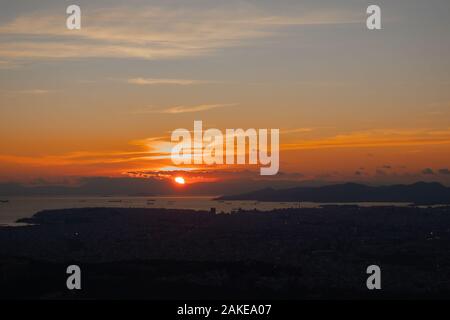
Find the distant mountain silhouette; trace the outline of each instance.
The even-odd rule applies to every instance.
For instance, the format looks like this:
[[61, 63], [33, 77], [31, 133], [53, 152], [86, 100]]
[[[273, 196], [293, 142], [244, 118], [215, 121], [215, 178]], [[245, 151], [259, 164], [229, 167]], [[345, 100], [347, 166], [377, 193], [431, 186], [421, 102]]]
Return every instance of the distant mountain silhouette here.
[[272, 188], [267, 188], [252, 192], [236, 195], [222, 196], [218, 200], [246, 200], [269, 201], [296, 201], [319, 202], [412, 202], [418, 204], [450, 204], [450, 189], [438, 183], [418, 182], [410, 185], [402, 185], [380, 186], [376, 187], [353, 183], [338, 184], [319, 187], [300, 187], [276, 190]]

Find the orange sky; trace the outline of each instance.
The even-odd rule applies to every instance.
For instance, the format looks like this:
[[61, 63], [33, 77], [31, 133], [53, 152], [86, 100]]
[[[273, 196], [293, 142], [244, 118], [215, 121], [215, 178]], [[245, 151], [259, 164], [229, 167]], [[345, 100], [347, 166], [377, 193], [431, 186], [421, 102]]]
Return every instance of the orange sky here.
[[[179, 127], [192, 130], [193, 120], [202, 120], [206, 128], [280, 128], [280, 171], [292, 175], [291, 179], [382, 182], [429, 180], [450, 183], [450, 65], [446, 57], [450, 56], [450, 38], [441, 36], [449, 32], [449, 19], [442, 13], [450, 6], [447, 1], [434, 0], [434, 7], [414, 1], [383, 5], [383, 31], [365, 30], [365, 8], [357, 6], [351, 1], [319, 4], [315, 1], [264, 1], [258, 3], [236, 0], [225, 2], [193, 1], [189, 6], [181, 1], [151, 1], [125, 7], [118, 1], [113, 1], [106, 7], [102, 1], [81, 1], [84, 27], [79, 31], [65, 30], [65, 6], [58, 1], [45, 0], [38, 6], [22, 1], [7, 4], [0, 17], [0, 181], [27, 181], [38, 178], [55, 179], [89, 176], [123, 176], [133, 172], [144, 172], [176, 169], [170, 159], [170, 133]], [[214, 170], [240, 170], [248, 167], [194, 167], [207, 172], [204, 179], [214, 179]], [[433, 10], [433, 19], [424, 13]]]

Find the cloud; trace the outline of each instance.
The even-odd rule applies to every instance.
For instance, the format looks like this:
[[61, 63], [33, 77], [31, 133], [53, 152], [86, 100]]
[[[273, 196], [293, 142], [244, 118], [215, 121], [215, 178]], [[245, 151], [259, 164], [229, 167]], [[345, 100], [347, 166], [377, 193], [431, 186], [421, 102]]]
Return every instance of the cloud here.
[[317, 139], [304, 140], [300, 142], [284, 144], [282, 147], [283, 150], [301, 150], [314, 149], [337, 148], [355, 148], [378, 147], [393, 147], [410, 146], [431, 145], [450, 144], [450, 129], [446, 130], [430, 130], [426, 129], [414, 130], [383, 129], [375, 130], [355, 132], [351, 132], [347, 134], [343, 134], [325, 138]]
[[0, 154], [0, 162], [13, 163], [35, 166], [49, 166], [72, 165], [77, 164], [77, 165], [117, 163], [134, 161], [140, 159], [145, 159], [148, 155], [155, 154], [150, 151], [120, 152], [122, 151], [99, 152], [78, 151], [56, 155], [26, 156], [21, 156]]
[[143, 110], [134, 112], [138, 114], [149, 113], [173, 114], [191, 113], [205, 111], [213, 109], [229, 107], [235, 106], [238, 104], [233, 103], [231, 104], [205, 104], [190, 106], [175, 106], [164, 109], [156, 110]]
[[25, 90], [17, 91], [17, 93], [25, 94], [36, 95], [44, 95], [52, 92], [50, 90], [40, 89], [32, 89], [30, 90]]
[[193, 170], [189, 168], [172, 167], [168, 167], [157, 170], [153, 170], [131, 171], [127, 172], [128, 176], [150, 178], [172, 178], [181, 174], [188, 180], [197, 182], [214, 181], [218, 180], [222, 182], [233, 180], [246, 181], [248, 182], [253, 181], [270, 180], [275, 181], [275, 180], [288, 182], [289, 181], [298, 181], [303, 180], [304, 176], [303, 174], [296, 172], [279, 172], [279, 174], [272, 176], [261, 176], [259, 170], [243, 169], [229, 169], [207, 168], [197, 168]]
[[20, 64], [12, 61], [6, 60], [0, 60], [0, 69], [12, 69], [17, 68], [23, 65]]
[[361, 20], [361, 15], [354, 12], [333, 11], [327, 12], [316, 12], [291, 8], [289, 13], [274, 15], [260, 7], [248, 5], [237, 6], [224, 3], [213, 8], [209, 7], [199, 8], [193, 7], [143, 6], [116, 7], [84, 10], [81, 30], [67, 30], [59, 12], [36, 12], [18, 16], [0, 26], [0, 34], [5, 36], [0, 42], [0, 55], [8, 60], [17, 59], [58, 59], [98, 57], [111, 58], [165, 59], [197, 56], [210, 54], [224, 48], [244, 45], [248, 45], [249, 41], [270, 37], [275, 35], [287, 26], [293, 26], [352, 23]]
[[426, 168], [422, 170], [422, 174], [427, 175], [434, 175], [434, 171], [430, 168]]
[[37, 96], [50, 94], [51, 93], [55, 91], [44, 89], [27, 89], [25, 90], [8, 90], [0, 91], [0, 93], [12, 96], [27, 95], [35, 95]]
[[446, 175], [450, 175], [450, 170], [446, 168], [442, 168], [444, 169], [440, 169], [438, 170], [439, 174]]
[[203, 81], [194, 80], [182, 79], [171, 79], [151, 78], [134, 78], [126, 80], [129, 84], [142, 85], [182, 85], [182, 86], [199, 84], [206, 83], [208, 82]]
[[286, 134], [303, 133], [308, 133], [313, 131], [315, 129], [311, 128], [293, 128], [295, 129], [291, 129], [281, 130], [280, 133], [282, 134]]

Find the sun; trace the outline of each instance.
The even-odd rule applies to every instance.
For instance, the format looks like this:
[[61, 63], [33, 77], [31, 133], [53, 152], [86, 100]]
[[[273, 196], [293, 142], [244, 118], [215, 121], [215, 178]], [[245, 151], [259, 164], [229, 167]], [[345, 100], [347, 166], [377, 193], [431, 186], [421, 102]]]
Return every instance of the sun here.
[[185, 179], [182, 177], [179, 176], [174, 179], [177, 184], [179, 184], [184, 185], [185, 183]]

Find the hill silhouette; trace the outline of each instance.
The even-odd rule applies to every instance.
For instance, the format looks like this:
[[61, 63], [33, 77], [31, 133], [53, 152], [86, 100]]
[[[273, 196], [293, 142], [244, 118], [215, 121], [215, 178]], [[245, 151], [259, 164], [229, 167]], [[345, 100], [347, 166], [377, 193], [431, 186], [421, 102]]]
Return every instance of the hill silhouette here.
[[450, 203], [450, 189], [439, 183], [418, 182], [410, 185], [370, 186], [354, 183], [348, 183], [331, 185], [319, 187], [298, 187], [286, 189], [280, 189], [266, 188], [252, 192], [234, 195], [222, 196], [218, 200], [246, 200], [269, 201], [294, 201], [317, 202], [410, 202], [418, 204], [446, 204]]

